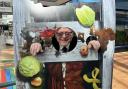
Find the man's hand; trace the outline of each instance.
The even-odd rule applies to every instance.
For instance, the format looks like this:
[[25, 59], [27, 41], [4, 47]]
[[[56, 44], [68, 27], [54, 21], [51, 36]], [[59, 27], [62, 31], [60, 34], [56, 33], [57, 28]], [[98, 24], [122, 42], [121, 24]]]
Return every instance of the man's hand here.
[[99, 41], [95, 40], [93, 40], [88, 43], [88, 48], [92, 48], [96, 51], [98, 51], [100, 47], [100, 45]]
[[42, 50], [43, 52], [42, 47], [40, 43], [33, 43], [30, 47], [30, 53], [35, 56], [38, 52], [42, 52]]

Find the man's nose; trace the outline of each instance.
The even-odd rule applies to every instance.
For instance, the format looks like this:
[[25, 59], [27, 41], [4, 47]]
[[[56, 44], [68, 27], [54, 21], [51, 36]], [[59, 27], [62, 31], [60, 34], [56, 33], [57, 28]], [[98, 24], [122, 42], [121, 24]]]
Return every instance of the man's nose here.
[[65, 33], [64, 35], [63, 33], [62, 37], [66, 37]]

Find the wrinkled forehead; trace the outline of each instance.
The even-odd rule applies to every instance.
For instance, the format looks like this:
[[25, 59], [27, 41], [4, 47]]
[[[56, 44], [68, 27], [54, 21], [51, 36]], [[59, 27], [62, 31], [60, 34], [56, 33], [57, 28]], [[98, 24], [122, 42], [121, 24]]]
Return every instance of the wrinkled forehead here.
[[56, 30], [57, 33], [64, 32], [72, 32], [72, 29], [71, 29], [67, 27], [61, 27]]

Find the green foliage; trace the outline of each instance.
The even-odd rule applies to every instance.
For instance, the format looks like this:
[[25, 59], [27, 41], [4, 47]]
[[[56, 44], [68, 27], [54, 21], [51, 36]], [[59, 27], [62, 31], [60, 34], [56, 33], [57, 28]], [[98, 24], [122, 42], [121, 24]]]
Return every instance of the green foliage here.
[[126, 45], [124, 44], [128, 43], [128, 38], [125, 31], [116, 31], [116, 45], [119, 45], [117, 46], [122, 45]]

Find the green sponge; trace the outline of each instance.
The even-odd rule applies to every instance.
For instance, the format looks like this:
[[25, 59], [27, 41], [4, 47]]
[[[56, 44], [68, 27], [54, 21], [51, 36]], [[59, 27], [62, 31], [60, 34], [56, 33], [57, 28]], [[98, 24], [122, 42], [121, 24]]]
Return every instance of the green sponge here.
[[80, 8], [76, 8], [76, 15], [80, 23], [84, 26], [92, 26], [95, 20], [95, 14], [94, 10], [93, 10], [89, 7], [85, 5], [84, 5]]
[[39, 72], [41, 68], [41, 64], [40, 63], [35, 57], [31, 56], [27, 56], [25, 57], [20, 60], [18, 68], [21, 75], [23, 75], [25, 77], [32, 77], [38, 73], [39, 73]]

